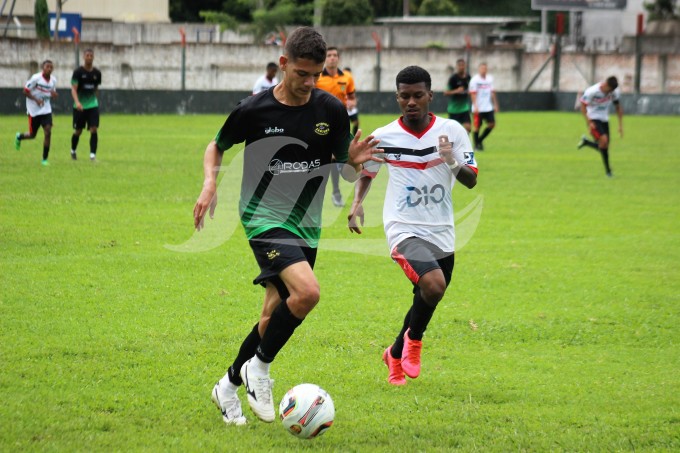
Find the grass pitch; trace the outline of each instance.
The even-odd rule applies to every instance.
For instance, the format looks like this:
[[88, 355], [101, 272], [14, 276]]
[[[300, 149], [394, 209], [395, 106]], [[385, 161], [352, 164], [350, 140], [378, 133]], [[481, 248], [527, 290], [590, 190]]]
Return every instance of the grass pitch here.
[[[25, 117], [0, 118], [0, 285], [0, 451], [428, 451], [668, 451], [680, 449], [680, 272], [680, 188], [676, 117], [625, 117], [625, 138], [614, 137], [610, 155], [615, 178], [607, 179], [597, 153], [574, 148], [585, 126], [577, 113], [502, 113], [483, 153], [478, 153], [479, 185], [473, 190], [454, 188], [460, 240], [467, 243], [457, 252], [454, 279], [426, 334], [422, 376], [401, 389], [388, 386], [381, 353], [397, 333], [411, 297], [408, 281], [387, 256], [380, 211], [385, 175], [381, 175], [369, 198], [365, 235], [351, 236], [345, 226], [346, 211], [326, 202], [324, 234], [316, 269], [322, 288], [322, 300], [272, 366], [275, 401], [297, 383], [314, 382], [330, 391], [337, 409], [335, 425], [320, 439], [302, 442], [285, 433], [279, 423], [265, 424], [256, 420], [242, 397], [248, 426], [226, 428], [208, 396], [215, 381], [223, 375], [242, 339], [260, 314], [262, 291], [250, 284], [257, 268], [236, 217], [239, 159], [236, 150], [227, 154], [217, 217], [200, 237], [193, 234], [192, 209], [202, 185], [202, 151], [224, 121], [224, 116], [101, 116], [99, 163], [88, 162], [88, 133], [81, 138], [78, 162], [70, 161], [70, 117], [56, 116], [49, 168], [41, 167], [42, 131], [18, 153], [11, 147], [14, 133], [27, 127]], [[390, 116], [362, 115], [362, 128], [368, 132], [394, 119]], [[352, 186], [342, 183], [346, 199]]]

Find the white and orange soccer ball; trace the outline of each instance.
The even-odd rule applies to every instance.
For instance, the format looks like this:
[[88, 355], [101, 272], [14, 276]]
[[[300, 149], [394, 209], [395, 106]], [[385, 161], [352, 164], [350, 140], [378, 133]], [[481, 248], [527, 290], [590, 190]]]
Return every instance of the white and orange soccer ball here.
[[284, 428], [293, 435], [302, 439], [309, 439], [320, 436], [328, 430], [333, 424], [335, 413], [334, 403], [329, 394], [316, 384], [300, 384], [289, 390], [283, 398], [279, 406], [279, 415]]

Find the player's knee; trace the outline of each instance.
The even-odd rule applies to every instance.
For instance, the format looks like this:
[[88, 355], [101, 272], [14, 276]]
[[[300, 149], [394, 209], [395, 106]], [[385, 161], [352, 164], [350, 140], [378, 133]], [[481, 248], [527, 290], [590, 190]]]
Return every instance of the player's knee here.
[[82, 133], [82, 129], [75, 129], [73, 135], [78, 136], [80, 136]]
[[94, 126], [90, 128], [90, 133], [95, 134], [97, 133], [97, 127]]
[[487, 128], [489, 129], [493, 129], [495, 126], [495, 122], [490, 122], [492, 123], [487, 123]]
[[419, 286], [422, 299], [429, 305], [436, 306], [443, 297], [446, 290], [446, 282], [442, 273], [438, 272], [426, 279], [421, 279]]
[[607, 135], [603, 135], [602, 137], [601, 135], [599, 142], [600, 148], [607, 148], [609, 144], [609, 140]]
[[302, 287], [297, 289], [295, 292], [291, 293], [291, 297], [288, 298], [289, 309], [296, 315], [305, 315], [313, 309], [320, 300], [320, 288], [318, 282], [309, 282]]

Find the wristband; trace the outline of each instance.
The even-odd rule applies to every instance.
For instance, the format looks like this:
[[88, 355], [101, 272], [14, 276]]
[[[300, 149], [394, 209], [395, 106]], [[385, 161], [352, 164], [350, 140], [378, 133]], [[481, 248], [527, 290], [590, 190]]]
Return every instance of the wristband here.
[[459, 164], [455, 159], [454, 162], [448, 165], [451, 170], [453, 170], [459, 166]]

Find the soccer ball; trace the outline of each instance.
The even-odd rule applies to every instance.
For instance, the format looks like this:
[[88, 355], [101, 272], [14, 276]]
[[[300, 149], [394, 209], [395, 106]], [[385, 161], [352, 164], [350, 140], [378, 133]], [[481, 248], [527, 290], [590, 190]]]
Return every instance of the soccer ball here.
[[279, 415], [285, 429], [294, 436], [304, 439], [310, 439], [321, 435], [327, 431], [333, 423], [335, 412], [334, 404], [330, 396], [325, 390], [314, 384], [300, 384], [289, 390], [283, 398], [279, 406]]

